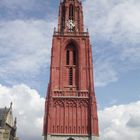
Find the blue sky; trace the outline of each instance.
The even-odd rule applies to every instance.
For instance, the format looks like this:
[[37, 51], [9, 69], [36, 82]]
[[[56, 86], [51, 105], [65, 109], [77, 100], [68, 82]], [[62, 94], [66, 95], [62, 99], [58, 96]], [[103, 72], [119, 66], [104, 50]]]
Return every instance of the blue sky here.
[[[14, 105], [15, 115], [19, 118], [19, 136], [24, 140], [34, 139], [35, 140], [40, 138], [39, 134], [41, 133], [42, 127], [42, 121], [44, 102], [49, 76], [50, 52], [53, 28], [57, 26], [57, 20], [59, 1], [53, 0], [10, 0], [1, 0], [0, 3], [0, 86], [0, 106], [8, 105], [11, 100], [13, 101]], [[95, 88], [97, 98], [99, 113], [99, 121], [102, 122], [101, 127], [101, 136], [102, 140], [119, 140], [117, 139], [113, 138], [113, 134], [119, 134], [118, 130], [111, 128], [115, 131], [107, 136], [103, 135], [108, 129], [115, 125], [118, 118], [109, 118], [111, 120], [115, 120], [112, 125], [102, 126], [102, 124], [106, 124], [109, 120], [104, 120], [102, 116], [106, 116], [107, 112], [109, 114], [116, 105], [116, 112], [122, 109], [123, 105], [125, 109], [124, 114], [129, 114], [127, 108], [131, 108], [131, 105], [137, 107], [139, 106], [140, 94], [140, 43], [140, 13], [139, 15], [140, 4], [139, 0], [117, 0], [113, 1], [107, 0], [83, 0], [85, 27], [89, 29], [91, 43], [93, 47], [93, 53]], [[34, 113], [34, 121], [37, 133], [30, 132], [26, 137], [23, 133], [28, 128], [32, 129], [32, 125], [27, 124], [28, 119], [26, 121], [28, 111], [28, 118], [30, 118]], [[128, 119], [136, 121], [139, 114], [137, 114]], [[126, 140], [129, 136], [125, 134], [122, 140]], [[21, 93], [23, 94], [22, 99], [19, 104], [19, 100]], [[134, 133], [136, 138], [138, 140], [140, 135]], [[24, 118], [25, 124], [20, 123]], [[26, 109], [28, 105], [32, 111]], [[125, 122], [125, 127], [127, 128], [127, 122]], [[28, 104], [24, 103], [29, 99]], [[30, 104], [37, 104], [31, 107]], [[23, 106], [19, 105], [23, 102]], [[122, 119], [123, 115], [119, 118]], [[22, 106], [20, 108], [16, 106]]]

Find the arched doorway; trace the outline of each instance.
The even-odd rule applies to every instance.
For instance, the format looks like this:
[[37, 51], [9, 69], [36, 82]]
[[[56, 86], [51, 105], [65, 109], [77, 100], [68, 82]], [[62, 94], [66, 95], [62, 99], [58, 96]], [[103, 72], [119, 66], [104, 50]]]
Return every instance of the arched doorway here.
[[74, 140], [76, 139], [69, 137], [71, 138], [66, 139], [69, 140]]

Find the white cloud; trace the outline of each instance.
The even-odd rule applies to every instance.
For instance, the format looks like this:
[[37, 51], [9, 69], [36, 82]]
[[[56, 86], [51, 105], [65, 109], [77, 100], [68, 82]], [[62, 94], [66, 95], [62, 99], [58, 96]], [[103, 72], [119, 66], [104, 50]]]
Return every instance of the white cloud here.
[[10, 74], [18, 75], [21, 74], [25, 75], [25, 73], [34, 73], [39, 72], [40, 68], [45, 66], [46, 68], [48, 61], [49, 63], [50, 56], [50, 52], [52, 36], [54, 24], [53, 22], [49, 22], [42, 20], [16, 20], [12, 21], [1, 21], [0, 24], [0, 71], [0, 75], [2, 78], [7, 75]]
[[139, 64], [140, 62], [140, 47], [139, 46], [137, 47], [133, 48], [135, 47], [131, 47], [129, 48], [125, 47], [122, 52], [121, 55], [122, 60], [126, 60], [131, 62], [134, 63]]
[[[16, 85], [12, 87], [8, 87], [0, 85], [0, 105], [1, 107], [8, 106], [11, 101], [13, 102], [13, 110], [14, 116], [16, 116], [18, 120], [18, 136], [23, 140], [41, 140], [42, 138], [43, 119], [44, 109], [44, 98], [41, 98], [37, 91], [34, 89], [32, 89], [26, 85], [22, 84], [20, 85]], [[138, 102], [135, 102], [124, 105], [113, 106], [99, 111], [100, 136], [100, 140], [129, 140], [127, 139], [139, 140], [140, 138], [140, 110], [139, 112], [140, 105], [140, 101], [136, 101]]]
[[105, 110], [99, 111], [99, 115], [100, 129], [101, 130], [100, 137], [101, 140], [126, 140], [130, 139], [135, 140], [139, 140], [140, 138], [140, 119], [140, 110], [139, 112], [140, 105], [140, 101], [132, 103], [129, 104], [115, 106], [108, 108], [103, 109]]
[[22, 84], [20, 85], [16, 85], [12, 87], [8, 87], [0, 85], [0, 107], [2, 107], [7, 106], [7, 108], [12, 100], [13, 104], [13, 113], [16, 118], [17, 116], [18, 130], [18, 136], [19, 136], [21, 140], [41, 140], [42, 138], [43, 119], [44, 109], [44, 98], [41, 98], [39, 94], [36, 90], [32, 89], [26, 85]]
[[[7, 0], [1, 0], [0, 3], [0, 8], [2, 6], [3, 8], [3, 6], [9, 9], [14, 10], [19, 10], [17, 9], [24, 10], [31, 10], [29, 11], [34, 10], [39, 10], [40, 7], [41, 9], [40, 5], [41, 6], [39, 1], [38, 4], [36, 0], [29, 0], [31, 1], [25, 0], [19, 0], [21, 1], [17, 0], [9, 0], [11, 1]], [[38, 6], [36, 6], [37, 4]], [[34, 9], [35, 8], [37, 9]]]
[[[113, 42], [114, 43], [126, 42], [131, 43], [140, 43], [140, 39], [139, 41], [140, 35], [140, 16], [139, 12], [140, 6], [140, 1], [138, 0], [122, 0], [124, 1], [118, 0], [114, 1], [106, 0], [103, 1], [99, 0], [95, 0], [94, 2], [90, 0], [86, 0], [84, 3], [85, 21], [89, 28], [91, 33], [94, 33], [94, 36], [97, 37], [102, 37], [102, 39], [108, 40]], [[95, 20], [90, 20], [93, 19]]]
[[[115, 44], [118, 43], [117, 48], [107, 48], [106, 44], [101, 46], [101, 48], [95, 46], [94, 52], [98, 50], [97, 55], [94, 59], [99, 63], [96, 63], [95, 68], [96, 69], [95, 78], [96, 86], [104, 86], [112, 82], [117, 81], [118, 77], [118, 70], [114, 66], [120, 67], [116, 61], [123, 63], [130, 63], [131, 67], [132, 63], [139, 64], [140, 62], [139, 56], [140, 52], [138, 47], [135, 47], [135, 45], [139, 44], [140, 26], [139, 22], [140, 18], [139, 14], [140, 2], [137, 0], [126, 0], [122, 1], [118, 0], [114, 1], [104, 0], [93, 0], [95, 1], [88, 0], [83, 1], [84, 10], [85, 23], [89, 28], [90, 33], [91, 31], [91, 37], [96, 40], [103, 41], [101, 40], [109, 41]], [[13, 21], [1, 21], [0, 24], [0, 78], [9, 80], [13, 75], [17, 78], [19, 74], [21, 77], [27, 77], [36, 73], [40, 72], [40, 69], [45, 66], [46, 67], [50, 57], [50, 52], [52, 36], [54, 24], [56, 23], [55, 21], [51, 22], [42, 20], [15, 20]], [[22, 1], [13, 0], [11, 1], [1, 1], [1, 6], [16, 7], [20, 7], [19, 5], [27, 7], [28, 4], [26, 0]], [[118, 55], [116, 58], [114, 55], [113, 49], [118, 50]], [[121, 45], [125, 43], [130, 43], [130, 45], [128, 44], [124, 46]], [[115, 57], [112, 59], [108, 61], [109, 57]], [[34, 2], [33, 0], [30, 2], [31, 6]]]
[[95, 67], [95, 85], [98, 86], [104, 86], [112, 82], [114, 82], [118, 80], [121, 73], [128, 70], [140, 68], [140, 48], [139, 50], [140, 42], [140, 16], [139, 12], [140, 6], [140, 1], [138, 0], [117, 0], [113, 1], [107, 0], [96, 0], [92, 1], [90, 0], [86, 0], [83, 2], [84, 12], [85, 24], [89, 29], [90, 35], [91, 33], [91, 38], [92, 42], [96, 42], [96, 44], [93, 51], [95, 62], [94, 61]]
[[117, 81], [118, 80], [118, 76], [116, 72], [116, 70], [114, 70], [112, 62], [111, 62], [104, 60], [97, 59], [94, 64], [95, 64], [95, 85], [96, 87], [105, 86], [110, 83], [113, 82]]

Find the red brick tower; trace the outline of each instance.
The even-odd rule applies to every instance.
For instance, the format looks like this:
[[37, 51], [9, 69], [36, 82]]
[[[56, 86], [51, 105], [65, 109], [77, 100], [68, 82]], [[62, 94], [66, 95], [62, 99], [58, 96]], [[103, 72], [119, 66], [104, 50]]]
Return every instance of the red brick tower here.
[[94, 91], [93, 71], [92, 56], [92, 51], [90, 43], [89, 36], [88, 32], [84, 32], [83, 16], [82, 3], [78, 0], [65, 0], [60, 2], [59, 16], [58, 23], [58, 31], [54, 31], [52, 46], [51, 58], [50, 77], [50, 81], [48, 87], [48, 91], [46, 99], [45, 107], [44, 128], [44, 136], [45, 140], [54, 140], [58, 139], [63, 140], [98, 140], [99, 136], [98, 127], [98, 119], [97, 114], [96, 99]]

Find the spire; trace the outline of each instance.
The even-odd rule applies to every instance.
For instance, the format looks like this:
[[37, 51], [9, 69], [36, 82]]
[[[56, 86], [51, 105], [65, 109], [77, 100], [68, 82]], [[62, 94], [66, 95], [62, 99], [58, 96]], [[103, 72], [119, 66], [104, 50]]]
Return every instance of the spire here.
[[14, 126], [16, 129], [17, 120], [16, 116], [14, 122]]
[[12, 109], [12, 107], [13, 103], [11, 101], [10, 105], [10, 109]]

